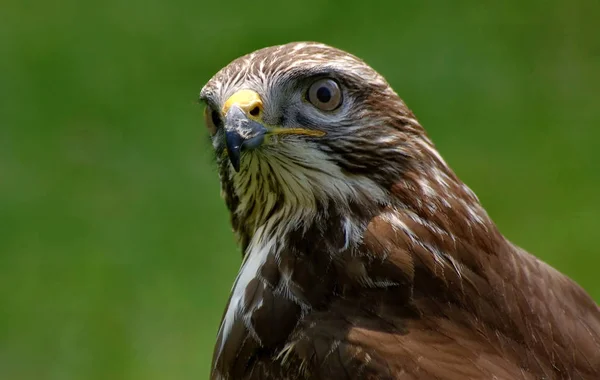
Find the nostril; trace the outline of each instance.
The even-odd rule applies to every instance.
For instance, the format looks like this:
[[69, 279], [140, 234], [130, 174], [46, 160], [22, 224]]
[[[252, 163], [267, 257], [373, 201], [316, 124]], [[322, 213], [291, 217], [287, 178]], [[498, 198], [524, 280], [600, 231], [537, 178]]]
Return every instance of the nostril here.
[[249, 111], [250, 115], [254, 116], [258, 116], [260, 113], [260, 108], [257, 106], [254, 107]]

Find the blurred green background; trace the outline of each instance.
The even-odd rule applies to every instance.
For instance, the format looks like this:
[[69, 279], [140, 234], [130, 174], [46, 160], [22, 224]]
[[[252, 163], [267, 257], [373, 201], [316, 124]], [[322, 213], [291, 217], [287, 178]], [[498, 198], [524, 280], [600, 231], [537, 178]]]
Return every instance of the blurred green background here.
[[383, 74], [416, 113], [451, 166], [477, 192], [487, 210], [509, 238], [577, 280], [600, 301], [598, 234], [600, 229], [600, 42], [598, 1], [460, 2], [432, 1], [346, 2], [306, 1], [298, 2], [190, 1], [142, 0], [96, 2], [4, 0], [0, 8], [0, 378], [4, 380], [38, 379], [207, 379], [216, 331], [240, 259], [219, 194], [218, 182], [197, 96], [201, 87], [216, 71], [236, 57], [260, 47], [297, 40], [320, 40], [359, 55]]

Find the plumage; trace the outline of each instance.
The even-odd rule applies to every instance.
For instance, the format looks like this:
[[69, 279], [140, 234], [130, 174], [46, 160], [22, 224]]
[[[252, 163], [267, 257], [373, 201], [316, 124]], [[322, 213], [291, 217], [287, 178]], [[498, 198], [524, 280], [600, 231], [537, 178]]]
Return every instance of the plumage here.
[[231, 215], [231, 222], [244, 258], [219, 329], [213, 359], [211, 379], [600, 379], [600, 308], [576, 283], [507, 240], [498, 230], [473, 193], [446, 164], [411, 111], [378, 73], [358, 58], [340, 50], [318, 43], [295, 43], [262, 49], [233, 61], [214, 76], [200, 92], [205, 104], [224, 198]]

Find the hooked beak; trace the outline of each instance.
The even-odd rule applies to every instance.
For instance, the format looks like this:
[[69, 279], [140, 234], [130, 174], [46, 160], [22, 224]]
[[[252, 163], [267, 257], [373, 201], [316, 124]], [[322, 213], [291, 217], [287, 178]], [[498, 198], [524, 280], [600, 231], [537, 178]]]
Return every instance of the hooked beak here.
[[258, 147], [263, 143], [265, 134], [267, 133], [267, 129], [260, 123], [249, 118], [241, 108], [237, 106], [232, 106], [227, 113], [225, 120], [226, 131], [225, 132], [226, 145], [229, 159], [236, 172], [240, 171], [240, 156], [243, 151], [253, 149]]
[[240, 171], [240, 156], [243, 151], [256, 148], [261, 145], [267, 132], [267, 128], [262, 123], [262, 112], [263, 106], [261, 98], [256, 92], [249, 90], [240, 90], [231, 96], [225, 103], [221, 112], [225, 115], [225, 132], [226, 146], [229, 159], [236, 172]]

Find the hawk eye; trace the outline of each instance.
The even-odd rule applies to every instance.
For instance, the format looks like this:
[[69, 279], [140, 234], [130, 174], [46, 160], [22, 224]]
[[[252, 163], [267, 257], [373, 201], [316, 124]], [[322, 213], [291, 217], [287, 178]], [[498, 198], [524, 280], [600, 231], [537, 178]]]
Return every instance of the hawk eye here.
[[341, 105], [342, 101], [342, 95], [340, 87], [337, 82], [331, 79], [320, 79], [313, 83], [308, 90], [307, 98], [310, 103], [319, 109], [325, 111], [333, 111]]
[[222, 121], [218, 112], [210, 107], [211, 106], [206, 106], [204, 113], [205, 124], [211, 135], [214, 135], [217, 131], [222, 125]]

